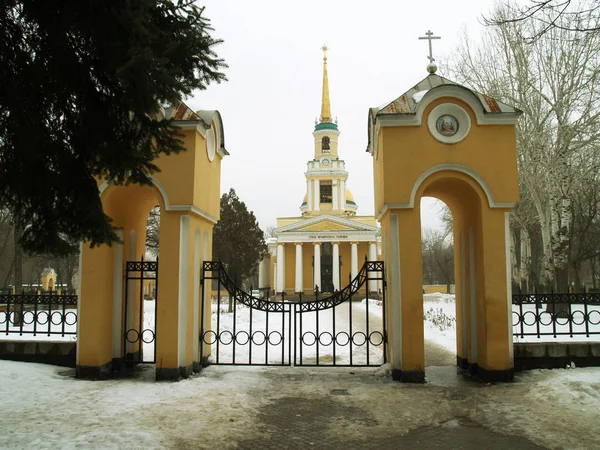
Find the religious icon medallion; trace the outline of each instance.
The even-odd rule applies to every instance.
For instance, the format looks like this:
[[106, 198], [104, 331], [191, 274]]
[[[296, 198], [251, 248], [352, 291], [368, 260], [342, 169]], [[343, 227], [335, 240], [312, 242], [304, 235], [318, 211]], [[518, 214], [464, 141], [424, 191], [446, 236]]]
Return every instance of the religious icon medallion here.
[[444, 136], [448, 137], [453, 136], [458, 132], [459, 128], [459, 123], [457, 119], [453, 115], [447, 114], [442, 114], [436, 121], [436, 128], [437, 132]]

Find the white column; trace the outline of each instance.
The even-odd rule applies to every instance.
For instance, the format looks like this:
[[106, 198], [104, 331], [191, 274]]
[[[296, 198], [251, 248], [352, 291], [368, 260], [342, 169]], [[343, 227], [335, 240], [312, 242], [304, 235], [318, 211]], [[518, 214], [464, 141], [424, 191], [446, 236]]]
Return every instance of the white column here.
[[358, 272], [358, 255], [357, 251], [358, 249], [358, 245], [356, 242], [352, 242], [351, 245], [351, 278], [353, 279], [357, 276]]
[[308, 211], [312, 211], [313, 209], [312, 185], [311, 180], [307, 179], [307, 207]]
[[332, 270], [332, 275], [333, 281], [334, 291], [340, 289], [340, 283], [339, 250], [339, 243], [333, 243]]
[[199, 363], [199, 340], [198, 338], [200, 330], [200, 310], [201, 306], [200, 301], [200, 286], [201, 264], [201, 232], [199, 228], [196, 228], [194, 236], [194, 260], [193, 277], [194, 281], [193, 296], [193, 356], [194, 370], [199, 372], [200, 368], [197, 363]]
[[187, 328], [188, 306], [188, 280], [190, 267], [189, 266], [190, 240], [190, 215], [184, 215], [180, 217], [180, 236], [179, 259], [179, 272], [178, 276], [179, 280], [178, 297], [178, 368], [186, 368], [187, 339], [188, 327]]
[[[314, 284], [319, 287], [319, 291], [322, 289], [321, 282], [321, 261], [320, 244], [315, 242], [314, 247]], [[311, 287], [314, 289], [315, 286]]]
[[[112, 335], [113, 343], [112, 349], [113, 358], [118, 358], [122, 357], [123, 341], [124, 332], [123, 328], [122, 319], [123, 285], [124, 277], [123, 242], [118, 242], [114, 244], [114, 249], [113, 296], [113, 331]], [[123, 229], [121, 228], [114, 231], [121, 241], [123, 241]]]
[[295, 280], [295, 292], [297, 293], [303, 291], [303, 262], [302, 243], [296, 243], [296, 257]]
[[320, 195], [319, 182], [318, 178], [313, 180], [314, 190], [313, 188], [314, 194], [314, 201], [313, 210], [315, 211], [319, 211], [320, 209]]
[[344, 180], [340, 180], [340, 208], [338, 209], [345, 210], [346, 199], [345, 192], [345, 182]]
[[261, 261], [259, 264], [259, 271], [258, 288], [265, 288], [270, 285], [269, 280], [269, 274], [270, 258], [268, 254], [261, 259]]
[[338, 194], [339, 184], [338, 180], [332, 180], [332, 208], [335, 210], [339, 209]]
[[[377, 260], [376, 249], [376, 244], [375, 242], [371, 242], [370, 244], [369, 242], [369, 255], [368, 257], [369, 261], [375, 261]], [[377, 280], [370, 280], [369, 283], [369, 291], [372, 292], [376, 292], [377, 290]], [[376, 276], [377, 274], [372, 272], [371, 276]]]
[[285, 246], [282, 244], [277, 244], [277, 279], [276, 292], [280, 292], [284, 291], [285, 287]]
[[471, 357], [468, 361], [469, 363], [474, 364], [478, 362], [477, 324], [476, 286], [475, 283], [475, 260], [474, 237], [474, 232], [471, 226], [468, 231], [469, 260], [470, 284], [470, 339]]

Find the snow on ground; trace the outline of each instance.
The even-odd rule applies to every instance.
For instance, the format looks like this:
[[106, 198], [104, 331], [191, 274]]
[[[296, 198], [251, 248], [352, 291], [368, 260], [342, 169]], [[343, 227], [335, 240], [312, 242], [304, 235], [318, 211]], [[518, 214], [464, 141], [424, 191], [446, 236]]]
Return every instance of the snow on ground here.
[[[578, 449], [600, 448], [600, 436], [596, 430], [600, 409], [600, 368], [583, 368], [552, 370], [535, 370], [518, 373], [514, 382], [489, 385], [463, 379], [452, 366], [426, 368], [427, 385], [414, 385], [392, 382], [387, 365], [380, 368], [327, 368], [211, 366], [192, 378], [175, 383], [154, 382], [154, 366], [142, 364], [132, 376], [104, 381], [75, 380], [74, 370], [40, 364], [0, 361], [0, 396], [3, 415], [0, 424], [0, 448], [62, 448], [234, 448], [243, 440], [269, 437], [260, 429], [258, 416], [278, 399], [287, 397], [313, 399], [329, 395], [333, 389], [346, 388], [350, 395], [335, 398], [345, 405], [365, 411], [375, 422], [364, 425], [353, 425], [353, 433], [369, 436], [402, 434], [422, 426], [435, 426], [459, 418], [465, 418], [497, 432], [525, 437], [544, 447]], [[426, 319], [425, 324], [426, 341], [445, 348], [450, 361], [455, 356], [455, 327], [441, 327]], [[435, 317], [454, 316], [454, 296], [430, 295], [425, 297], [424, 312], [432, 311]], [[365, 302], [353, 302], [357, 314], [366, 308]], [[369, 303], [371, 315], [376, 311], [377, 303]], [[147, 311], [147, 326], [151, 325], [151, 313]], [[348, 429], [338, 429], [336, 433], [348, 433]]]
[[[2, 401], [3, 418], [0, 422], [0, 448], [14, 449], [27, 448], [53, 449], [92, 448], [235, 448], [240, 441], [269, 437], [259, 426], [259, 415], [282, 398], [305, 398], [309, 400], [329, 395], [333, 389], [346, 389], [350, 395], [334, 398], [342, 405], [363, 410], [372, 422], [330, 431], [371, 437], [401, 434], [422, 426], [435, 426], [457, 418], [465, 418], [497, 432], [525, 437], [544, 447], [578, 449], [600, 448], [600, 438], [596, 431], [600, 407], [600, 368], [537, 370], [519, 374], [515, 383], [487, 385], [471, 381], [461, 381], [451, 367], [442, 374], [447, 382], [412, 385], [393, 382], [383, 369], [211, 366], [192, 378], [175, 383], [152, 381], [154, 366], [141, 367], [137, 377], [98, 381], [73, 379], [73, 370], [40, 364], [0, 361], [0, 397]], [[343, 428], [345, 421], [336, 421]]]

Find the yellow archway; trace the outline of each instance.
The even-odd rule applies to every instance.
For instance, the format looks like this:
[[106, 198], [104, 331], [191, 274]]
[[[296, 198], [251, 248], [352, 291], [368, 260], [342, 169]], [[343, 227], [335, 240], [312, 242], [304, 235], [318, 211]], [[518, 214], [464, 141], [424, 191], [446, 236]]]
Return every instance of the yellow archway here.
[[409, 91], [383, 108], [372, 108], [369, 115], [369, 150], [374, 158], [376, 212], [382, 228], [382, 242], [388, 289], [387, 327], [388, 331], [388, 360], [392, 362], [394, 379], [404, 381], [423, 382], [425, 377], [423, 322], [420, 199], [424, 196], [437, 197], [448, 205], [452, 212], [454, 229], [457, 325], [457, 365], [470, 370], [486, 380], [510, 380], [513, 376], [508, 224], [508, 214], [518, 199], [516, 160], [515, 124], [520, 111], [470, 90], [432, 73]]
[[224, 145], [222, 120], [218, 111], [202, 111], [195, 113], [182, 103], [164, 112], [166, 118], [172, 118], [181, 131], [186, 151], [179, 154], [163, 155], [156, 162], [160, 170], [152, 178], [152, 186], [127, 185], [115, 186], [104, 180], [98, 180], [100, 196], [105, 213], [111, 217], [122, 242], [109, 246], [90, 247], [82, 244], [77, 361], [77, 376], [91, 378], [105, 378], [138, 351], [142, 341], [139, 335], [137, 341], [125, 343], [125, 336], [129, 329], [139, 334], [143, 312], [138, 304], [125, 304], [126, 295], [143, 299], [142, 284], [125, 283], [125, 269], [128, 261], [140, 261], [145, 254], [147, 217], [153, 206], [160, 205], [160, 244], [158, 274], [160, 285], [157, 301], [156, 324], [153, 336], [156, 349], [156, 379], [176, 379], [187, 376], [201, 368], [199, 341], [201, 293], [200, 284], [201, 263], [212, 254], [212, 230], [219, 217], [221, 159], [227, 154]]

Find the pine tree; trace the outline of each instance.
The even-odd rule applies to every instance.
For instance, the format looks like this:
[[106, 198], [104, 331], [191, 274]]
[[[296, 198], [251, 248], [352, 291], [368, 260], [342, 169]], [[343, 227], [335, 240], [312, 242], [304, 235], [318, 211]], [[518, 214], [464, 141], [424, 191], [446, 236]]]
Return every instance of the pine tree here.
[[213, 232], [213, 259], [222, 261], [230, 277], [239, 285], [248, 278], [256, 274], [260, 260], [267, 250], [263, 232], [260, 228], [253, 212], [248, 210], [244, 202], [239, 199], [234, 189], [232, 187], [228, 193], [222, 195], [220, 203], [220, 220], [215, 226]]
[[226, 66], [213, 50], [221, 41], [211, 38], [209, 22], [192, 0], [125, 0], [117, 2], [81, 0], [7, 0], [0, 3], [0, 157], [0, 206], [9, 209], [23, 228], [22, 244], [25, 250], [61, 252], [70, 249], [69, 241], [87, 240], [92, 245], [111, 243], [117, 239], [108, 217], [103, 212], [97, 189], [96, 178], [106, 178], [118, 184], [131, 183], [150, 184], [149, 175], [158, 169], [152, 161], [159, 155], [180, 152], [183, 147], [173, 123], [156, 115], [161, 106], [170, 105], [198, 89], [205, 89], [210, 82], [220, 82], [226, 79], [221, 70]]

